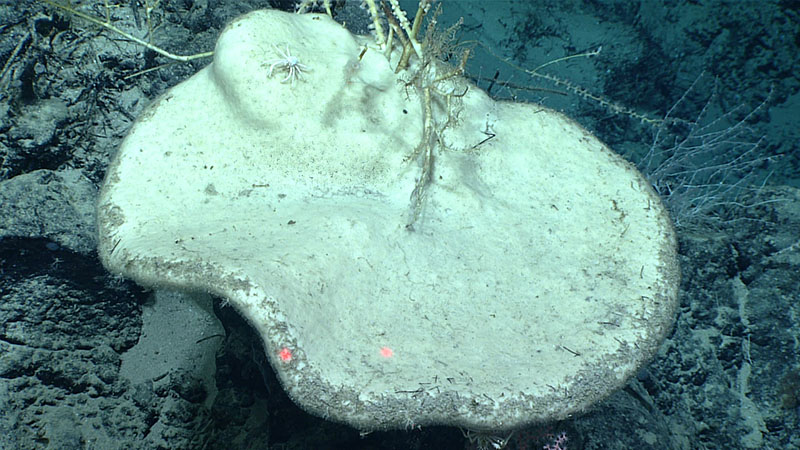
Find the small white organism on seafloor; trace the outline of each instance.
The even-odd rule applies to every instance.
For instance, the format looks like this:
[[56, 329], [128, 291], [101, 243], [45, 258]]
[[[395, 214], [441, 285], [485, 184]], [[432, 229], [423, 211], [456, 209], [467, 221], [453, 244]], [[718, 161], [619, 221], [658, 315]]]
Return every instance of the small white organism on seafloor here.
[[274, 46], [276, 51], [281, 55], [281, 58], [271, 60], [266, 63], [270, 65], [267, 77], [271, 77], [273, 72], [276, 68], [280, 68], [286, 70], [287, 74], [285, 78], [281, 80], [281, 83], [289, 82], [293, 87], [295, 79], [301, 79], [304, 71], [309, 71], [310, 67], [299, 62], [298, 57], [291, 54], [291, 53], [287, 44], [285, 53], [279, 47]]

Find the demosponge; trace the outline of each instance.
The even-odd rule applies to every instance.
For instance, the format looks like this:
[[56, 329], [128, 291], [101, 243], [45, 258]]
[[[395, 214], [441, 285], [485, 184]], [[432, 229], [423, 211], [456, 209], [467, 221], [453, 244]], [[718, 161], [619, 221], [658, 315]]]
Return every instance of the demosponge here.
[[[439, 141], [425, 203], [413, 230], [408, 228], [410, 197], [421, 171], [413, 155], [422, 135], [423, 108], [417, 92], [400, 81], [382, 54], [343, 28], [325, 16], [256, 11], [233, 22], [220, 37], [213, 64], [161, 97], [136, 123], [109, 170], [99, 204], [100, 256], [108, 268], [147, 285], [207, 290], [228, 300], [261, 335], [268, 358], [290, 396], [307, 411], [366, 430], [442, 423], [483, 430], [508, 429], [536, 421], [558, 419], [581, 410], [624, 385], [653, 354], [674, 320], [678, 286], [674, 233], [661, 202], [639, 173], [574, 122], [541, 106], [495, 102], [465, 80], [456, 119], [435, 135]], [[277, 48], [287, 48], [308, 70], [292, 84], [269, 70]], [[441, 102], [433, 112], [444, 115]]]

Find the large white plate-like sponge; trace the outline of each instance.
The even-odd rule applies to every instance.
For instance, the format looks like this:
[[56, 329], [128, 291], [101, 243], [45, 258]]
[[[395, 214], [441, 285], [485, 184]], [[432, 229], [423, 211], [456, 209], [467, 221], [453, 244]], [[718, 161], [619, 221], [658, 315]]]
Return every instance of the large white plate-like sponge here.
[[[643, 177], [630, 165], [570, 119], [539, 105], [497, 102], [463, 79], [434, 87], [430, 111], [435, 131], [422, 143], [425, 109], [420, 87], [432, 80], [412, 80], [414, 65], [399, 74], [371, 39], [354, 36], [325, 16], [256, 11], [231, 23], [220, 37], [212, 64], [156, 101], [137, 122], [110, 166], [99, 204], [100, 256], [109, 269], [149, 286], [208, 291], [226, 299], [260, 333], [271, 364], [293, 400], [310, 412], [366, 430], [444, 423], [479, 430], [502, 430], [575, 414], [619, 388], [652, 357], [675, 318], [679, 277], [673, 228], [660, 201]], [[434, 148], [430, 181], [416, 210], [411, 197], [421, 175], [420, 148]]]

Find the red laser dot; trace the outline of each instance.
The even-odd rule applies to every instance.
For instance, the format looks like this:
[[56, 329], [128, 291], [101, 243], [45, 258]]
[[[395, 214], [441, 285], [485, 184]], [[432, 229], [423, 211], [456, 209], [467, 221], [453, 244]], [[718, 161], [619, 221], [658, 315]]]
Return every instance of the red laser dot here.
[[386, 357], [384, 358], [389, 358], [393, 357], [394, 353], [392, 349], [386, 346], [382, 346], [380, 350], [381, 356]]
[[284, 347], [279, 352], [279, 357], [282, 361], [286, 362], [291, 361], [292, 357], [292, 353], [288, 348]]

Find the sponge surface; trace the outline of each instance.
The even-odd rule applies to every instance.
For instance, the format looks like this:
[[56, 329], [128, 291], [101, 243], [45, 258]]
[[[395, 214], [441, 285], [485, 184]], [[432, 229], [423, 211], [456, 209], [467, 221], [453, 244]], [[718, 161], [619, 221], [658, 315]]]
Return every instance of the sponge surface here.
[[[212, 64], [162, 97], [139, 119], [110, 167], [99, 204], [100, 255], [107, 267], [147, 285], [209, 291], [226, 299], [260, 332], [269, 359], [291, 397], [310, 412], [366, 430], [442, 423], [483, 430], [501, 430], [564, 417], [584, 409], [619, 388], [651, 358], [674, 320], [679, 277], [672, 226], [660, 201], [640, 173], [570, 119], [538, 105], [495, 102], [465, 80], [456, 123], [439, 133], [432, 180], [420, 217], [412, 229], [407, 228], [411, 194], [422, 169], [413, 157], [422, 137], [423, 109], [419, 96], [365, 38], [354, 37], [326, 16], [257, 11], [232, 22], [220, 38]], [[287, 80], [286, 56], [296, 57], [307, 69]]]

